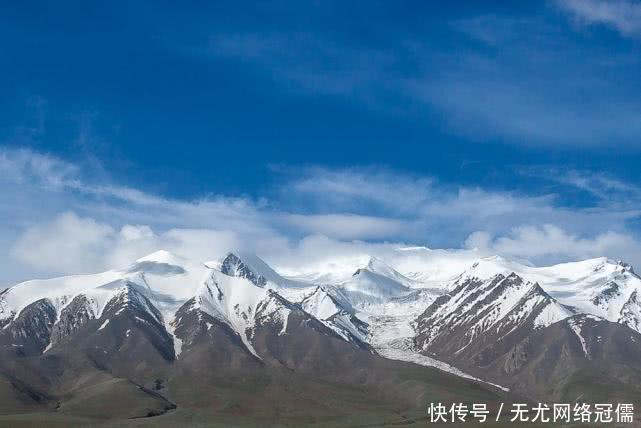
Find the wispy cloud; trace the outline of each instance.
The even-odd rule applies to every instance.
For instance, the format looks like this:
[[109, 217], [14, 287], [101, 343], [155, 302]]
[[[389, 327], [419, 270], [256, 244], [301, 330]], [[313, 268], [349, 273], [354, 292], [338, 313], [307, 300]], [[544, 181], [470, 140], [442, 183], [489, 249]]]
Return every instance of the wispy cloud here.
[[493, 253], [531, 260], [543, 260], [551, 263], [560, 260], [580, 260], [603, 255], [638, 263], [638, 255], [640, 247], [636, 239], [629, 234], [613, 232], [605, 232], [589, 237], [581, 237], [552, 224], [545, 224], [540, 226], [532, 225], [517, 227], [501, 236], [494, 237], [486, 232], [476, 232], [470, 235], [464, 244], [468, 248], [475, 248], [485, 252]]
[[[437, 192], [434, 179], [427, 177], [417, 177], [406, 174], [402, 175], [389, 170], [383, 167], [332, 169], [318, 167], [314, 168], [298, 169], [287, 187], [287, 191], [293, 191], [296, 196], [311, 198], [302, 202], [311, 203], [321, 200], [324, 206], [337, 206], [353, 210], [363, 209], [382, 212], [391, 212], [395, 214], [414, 213], [423, 204], [432, 197], [432, 193]], [[322, 205], [317, 208], [322, 209]]]
[[636, 0], [558, 0], [557, 3], [561, 9], [569, 13], [576, 22], [586, 25], [596, 25], [598, 24], [610, 27], [614, 29], [623, 35], [637, 38], [641, 37], [641, 3]]
[[616, 144], [618, 148], [638, 147], [641, 128], [641, 106], [632, 94], [639, 90], [633, 79], [623, 92], [616, 80], [626, 81], [641, 68], [638, 57], [623, 47], [605, 49], [591, 41], [578, 40], [559, 23], [535, 17], [520, 17], [493, 15], [484, 15], [479, 17], [453, 22], [452, 27], [476, 42], [474, 46], [462, 45], [460, 50], [443, 53], [439, 72], [412, 81], [413, 92], [427, 103], [437, 107], [443, 120], [453, 132], [476, 141], [500, 141], [510, 144], [553, 147], [602, 147]]
[[538, 178], [546, 182], [566, 187], [565, 193], [574, 194], [583, 193], [593, 199], [591, 210], [604, 210], [630, 213], [628, 217], [633, 218], [641, 214], [641, 187], [619, 179], [609, 174], [601, 172], [569, 169], [531, 167], [520, 169], [520, 173], [525, 176]]
[[364, 215], [335, 213], [333, 214], [310, 214], [306, 215], [296, 214], [286, 215], [285, 220], [293, 227], [301, 230], [306, 234], [320, 234], [333, 237], [339, 239], [368, 239], [395, 238], [399, 236], [407, 226], [403, 224], [403, 220], [391, 218], [384, 218]]
[[277, 82], [286, 84], [294, 89], [316, 94], [361, 97], [374, 101], [374, 96], [371, 92], [380, 90], [385, 78], [390, 76], [387, 69], [393, 66], [396, 60], [396, 55], [386, 50], [372, 48], [352, 46], [310, 33], [296, 32], [287, 34], [279, 33], [252, 33], [218, 34], [211, 37], [205, 46], [190, 50], [193, 54], [207, 57], [216, 56], [236, 59], [244, 63], [257, 66], [268, 72]]
[[[357, 102], [379, 113], [399, 115], [414, 119], [420, 117], [442, 120], [450, 132], [477, 142], [498, 140], [509, 144], [528, 145], [599, 147], [616, 143], [620, 146], [638, 146], [638, 136], [641, 132], [641, 107], [637, 101], [638, 87], [630, 84], [623, 92], [612, 76], [627, 80], [641, 65], [637, 57], [625, 52], [603, 52], [595, 48], [590, 55], [585, 55], [583, 46], [556, 25], [536, 17], [483, 15], [449, 23], [443, 36], [456, 41], [456, 49], [443, 49], [418, 35], [393, 38], [384, 46], [360, 46], [310, 33], [242, 33], [213, 35], [200, 47], [187, 49], [190, 54], [203, 58], [236, 60], [240, 65], [265, 72], [276, 83], [305, 94], [348, 97], [350, 102]], [[625, 26], [632, 31], [638, 7], [630, 2], [620, 2], [628, 6], [602, 6], [623, 11], [630, 23]], [[598, 1], [576, 2], [561, 2], [566, 10], [591, 10]], [[472, 45], [461, 39], [466, 37], [479, 42]]]
[[634, 207], [641, 203], [641, 188], [603, 173], [588, 172], [584, 171], [571, 170], [563, 172], [558, 171], [554, 174], [548, 175], [559, 182], [573, 186], [578, 189], [588, 192], [596, 197], [601, 201], [607, 204], [612, 204], [616, 203], [630, 207]]

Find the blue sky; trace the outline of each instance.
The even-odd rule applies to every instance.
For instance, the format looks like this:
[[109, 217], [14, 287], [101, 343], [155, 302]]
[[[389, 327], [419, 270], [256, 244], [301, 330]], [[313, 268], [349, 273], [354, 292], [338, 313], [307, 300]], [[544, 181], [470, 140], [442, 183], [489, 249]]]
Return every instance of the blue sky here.
[[[168, 242], [166, 233], [222, 233], [224, 243], [274, 254], [291, 254], [309, 239], [327, 239], [337, 244], [399, 242], [451, 248], [476, 246], [541, 263], [601, 255], [641, 262], [638, 246], [641, 142], [641, 2], [635, 0], [560, 0], [543, 2], [460, 2], [448, 6], [440, 2], [286, 2], [155, 2], [18, 2], [5, 6], [0, 17], [0, 117], [1, 213], [8, 219], [0, 231], [8, 279], [106, 267], [158, 245], [177, 246], [187, 253], [184, 237]], [[61, 235], [79, 260], [62, 269], [44, 260], [56, 255]], [[52, 254], [30, 254], [34, 241], [49, 239]], [[140, 234], [131, 248], [118, 244], [130, 225]], [[96, 241], [111, 241], [109, 249]]]

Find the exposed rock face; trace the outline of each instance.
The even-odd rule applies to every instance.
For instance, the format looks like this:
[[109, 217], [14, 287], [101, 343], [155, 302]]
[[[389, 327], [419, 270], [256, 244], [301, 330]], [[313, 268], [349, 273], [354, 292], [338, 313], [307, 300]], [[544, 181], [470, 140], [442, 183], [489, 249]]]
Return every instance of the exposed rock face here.
[[237, 256], [231, 252], [223, 261], [221, 265], [221, 272], [227, 275], [244, 278], [248, 280], [257, 286], [262, 287], [266, 285], [267, 281], [265, 277], [256, 273]]
[[629, 298], [624, 305], [621, 311], [620, 316], [619, 322], [637, 331], [641, 331], [641, 297], [640, 299], [639, 294], [636, 290], [632, 292]]
[[233, 370], [250, 369], [256, 369], [262, 366], [262, 362], [245, 344], [238, 333], [233, 330], [228, 324], [201, 310], [194, 297], [184, 304], [178, 311], [172, 323], [176, 340], [180, 341], [180, 360], [189, 362], [190, 367], [203, 367], [215, 360], [217, 366], [210, 369], [215, 370], [221, 370], [225, 368]]
[[506, 354], [504, 358], [504, 364], [503, 369], [506, 374], [511, 374], [516, 372], [527, 362], [528, 358], [527, 347], [528, 342], [527, 338], [520, 343], [515, 346], [509, 351]]
[[[497, 379], [510, 383], [527, 395], [542, 397], [548, 396], [554, 399], [569, 399], [581, 390], [588, 397], [610, 396], [610, 398], [630, 394], [632, 390], [639, 390], [639, 371], [641, 363], [637, 357], [641, 351], [641, 335], [634, 331], [618, 323], [614, 323], [590, 316], [577, 315], [533, 332], [525, 339], [483, 369]], [[619, 385], [612, 389], [612, 385]]]
[[621, 294], [620, 287], [615, 281], [609, 281], [604, 287], [603, 291], [602, 291], [591, 300], [597, 306], [602, 306], [607, 304], [611, 299], [616, 297]]
[[99, 347], [111, 349], [121, 362], [135, 355], [142, 360], [146, 358], [158, 354], [164, 361], [171, 361], [175, 360], [174, 344], [172, 336], [167, 332], [162, 315], [152, 302], [145, 296], [141, 287], [135, 284], [125, 282], [116, 295], [107, 303], [99, 320], [97, 320], [100, 325], [92, 335], [88, 343], [98, 343]]
[[9, 310], [6, 306], [5, 302], [6, 296], [10, 289], [8, 288], [0, 291], [0, 328], [3, 328], [13, 320], [15, 316], [15, 311]]
[[79, 295], [72, 300], [70, 304], [61, 311], [60, 318], [56, 324], [52, 328], [50, 345], [52, 347], [73, 336], [74, 333], [84, 326], [91, 320], [95, 318], [95, 314], [91, 304], [85, 295]]
[[0, 332], [0, 341], [6, 346], [20, 347], [22, 351], [29, 354], [33, 353], [38, 354], [42, 352], [50, 342], [51, 332], [57, 317], [56, 309], [48, 299], [40, 299], [25, 307], [11, 323]]

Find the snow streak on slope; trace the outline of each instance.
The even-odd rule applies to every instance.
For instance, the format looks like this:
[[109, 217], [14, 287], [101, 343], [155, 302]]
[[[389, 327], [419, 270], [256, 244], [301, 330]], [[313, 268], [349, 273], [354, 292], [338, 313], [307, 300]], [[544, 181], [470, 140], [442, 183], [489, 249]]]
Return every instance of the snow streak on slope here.
[[568, 320], [568, 324], [571, 329], [577, 337], [581, 345], [583, 351], [586, 357], [589, 357], [589, 354], [587, 346], [586, 341], [582, 334], [582, 322], [579, 320], [572, 319]]

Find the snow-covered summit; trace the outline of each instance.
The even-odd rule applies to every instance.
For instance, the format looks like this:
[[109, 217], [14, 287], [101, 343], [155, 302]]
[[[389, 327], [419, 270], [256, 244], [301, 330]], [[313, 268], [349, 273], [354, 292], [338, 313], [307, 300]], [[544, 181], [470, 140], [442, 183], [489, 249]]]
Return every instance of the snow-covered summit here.
[[222, 261], [220, 267], [221, 272], [229, 276], [244, 278], [248, 280], [258, 287], [265, 287], [267, 283], [267, 279], [255, 265], [258, 264], [261, 268], [263, 264], [257, 263], [257, 257], [252, 260], [254, 263], [252, 264], [248, 262], [246, 257], [242, 258], [235, 254], [230, 252]]
[[170, 252], [166, 250], [159, 250], [136, 260], [137, 263], [144, 262], [151, 262], [160, 263], [177, 266], [181, 266], [187, 262], [187, 259]]
[[245, 252], [237, 251], [227, 253], [219, 264], [219, 270], [226, 275], [245, 278], [251, 281], [256, 285], [261, 287], [294, 288], [302, 287], [310, 285], [304, 283], [283, 277], [273, 269], [257, 255]]
[[353, 276], [356, 276], [360, 272], [365, 271], [391, 279], [407, 287], [419, 286], [420, 284], [397, 271], [391, 266], [381, 259], [377, 257], [371, 257], [366, 266], [357, 270]]

